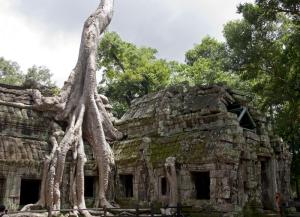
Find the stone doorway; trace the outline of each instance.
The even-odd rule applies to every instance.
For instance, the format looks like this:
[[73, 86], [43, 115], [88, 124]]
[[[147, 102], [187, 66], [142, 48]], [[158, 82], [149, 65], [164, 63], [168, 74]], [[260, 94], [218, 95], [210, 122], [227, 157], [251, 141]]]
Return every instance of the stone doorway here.
[[0, 204], [3, 204], [5, 195], [5, 189], [6, 185], [5, 187], [6, 182], [6, 179], [4, 178], [0, 178]]
[[194, 186], [194, 190], [193, 195], [194, 193], [194, 198], [198, 200], [209, 200], [210, 198], [210, 176], [209, 172], [192, 172], [191, 175], [192, 175], [192, 179]]
[[161, 177], [160, 181], [160, 185], [161, 195], [163, 196], [167, 196], [168, 190], [167, 180], [166, 177]]
[[85, 176], [84, 181], [85, 190], [84, 195], [87, 198], [93, 198], [95, 194], [94, 195], [95, 183], [96, 177], [90, 176]]
[[22, 179], [21, 182], [21, 188], [20, 199], [20, 203], [21, 207], [23, 205], [36, 203], [38, 201], [40, 192], [41, 180], [33, 179]]
[[120, 179], [120, 188], [121, 192], [120, 192], [122, 197], [128, 198], [132, 198], [133, 196], [133, 175], [127, 174], [129, 175], [119, 175]]

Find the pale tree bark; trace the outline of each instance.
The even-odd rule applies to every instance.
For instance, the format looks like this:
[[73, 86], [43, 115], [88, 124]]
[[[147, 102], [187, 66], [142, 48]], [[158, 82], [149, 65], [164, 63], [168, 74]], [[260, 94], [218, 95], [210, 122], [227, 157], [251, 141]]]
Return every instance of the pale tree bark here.
[[[52, 147], [52, 151], [45, 159], [43, 176], [40, 199], [35, 206], [47, 207], [53, 210], [59, 210], [61, 207], [61, 194], [60, 189], [64, 172], [66, 157], [67, 153], [71, 150], [73, 154], [73, 165], [71, 169], [70, 188], [71, 188], [69, 198], [74, 208], [79, 209], [80, 213], [86, 216], [90, 216], [89, 212], [82, 210], [86, 208], [84, 196], [84, 167], [86, 160], [83, 141], [88, 142], [92, 147], [98, 169], [99, 177], [99, 188], [97, 205], [109, 207], [111, 206], [107, 200], [105, 194], [108, 184], [108, 179], [111, 166], [114, 162], [113, 152], [107, 140], [113, 140], [120, 137], [120, 133], [113, 127], [108, 113], [104, 107], [108, 102], [106, 97], [97, 94], [96, 87], [96, 54], [101, 35], [110, 23], [113, 13], [113, 6], [114, 0], [102, 0], [97, 9], [85, 22], [82, 34], [81, 42], [78, 60], [76, 65], [65, 84], [60, 95], [56, 97], [43, 97], [39, 91], [33, 89], [34, 109], [53, 113], [57, 121], [65, 121], [69, 124], [65, 132], [56, 131], [51, 138]], [[34, 205], [28, 205], [23, 210], [29, 209]]]
[[[177, 182], [176, 163], [176, 158], [174, 157], [168, 157], [166, 160], [164, 167], [165, 165], [165, 167], [167, 182], [169, 186], [169, 202], [168, 206], [171, 207], [176, 207], [178, 202], [178, 186]], [[176, 212], [176, 208], [169, 208], [165, 210], [166, 213], [164, 214], [170, 215]]]

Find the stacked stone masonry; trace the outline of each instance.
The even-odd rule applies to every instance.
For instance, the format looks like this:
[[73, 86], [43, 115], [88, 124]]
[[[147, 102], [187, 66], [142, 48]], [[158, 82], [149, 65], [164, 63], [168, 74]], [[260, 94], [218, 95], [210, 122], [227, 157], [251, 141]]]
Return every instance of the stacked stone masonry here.
[[[32, 203], [37, 202], [39, 195], [43, 167], [45, 158], [51, 151], [51, 144], [49, 139], [55, 129], [60, 128], [59, 124], [55, 122], [51, 115], [47, 113], [43, 113], [36, 110], [33, 105], [32, 94], [32, 90], [28, 90], [13, 86], [3, 85], [0, 86], [0, 192], [0, 203], [4, 203], [10, 210], [14, 210], [28, 203]], [[68, 207], [68, 194], [67, 189], [69, 177], [68, 176], [70, 168], [68, 165], [72, 160], [71, 152], [67, 157], [68, 162], [65, 170], [65, 174], [62, 185], [63, 191], [63, 201], [64, 207]], [[85, 147], [89, 161], [86, 165], [86, 175], [93, 177], [97, 175], [92, 153], [88, 145]]]
[[170, 88], [135, 100], [130, 109], [123, 117], [116, 127], [126, 135], [126, 140], [115, 142], [114, 147], [118, 174], [131, 174], [133, 178], [133, 198], [125, 198], [121, 188], [117, 197], [127, 201], [131, 200], [149, 202], [158, 202], [163, 205], [169, 204], [168, 196], [162, 186], [162, 181], [166, 175], [164, 167], [165, 160], [169, 157], [176, 157], [178, 184], [178, 201], [184, 204], [205, 209], [212, 212], [231, 213], [238, 213], [248, 204], [255, 204], [258, 208], [275, 209], [275, 193], [280, 192], [285, 199], [289, 199], [290, 192], [290, 171], [291, 155], [286, 144], [277, 136], [273, 132], [272, 127], [267, 121], [264, 115], [251, 106], [251, 100], [248, 96], [221, 86], [202, 86], [190, 87], [182, 85]]
[[[116, 122], [116, 126], [124, 135], [123, 139], [112, 144], [115, 153], [116, 165], [112, 175], [108, 194], [111, 199], [122, 205], [154, 203], [160, 205], [168, 205], [170, 192], [169, 184], [166, 180], [166, 172], [165, 163], [167, 158], [176, 157], [176, 169], [178, 189], [177, 200], [183, 204], [223, 213], [239, 213], [249, 203], [254, 204], [258, 207], [268, 209], [274, 209], [275, 205], [274, 197], [276, 192], [280, 192], [286, 200], [290, 195], [290, 171], [291, 155], [286, 144], [277, 136], [273, 132], [272, 127], [267, 121], [264, 115], [251, 106], [251, 99], [245, 95], [222, 86], [198, 86], [192, 87], [180, 85], [134, 100], [130, 109], [120, 120]], [[25, 202], [22, 198], [26, 192], [21, 187], [33, 185], [29, 181], [41, 180], [44, 159], [51, 149], [49, 138], [55, 128], [63, 128], [64, 124], [55, 122], [51, 115], [36, 111], [33, 104], [31, 95], [33, 91], [15, 87], [0, 85], [0, 200], [11, 208], [16, 209]], [[96, 177], [97, 173], [91, 150], [86, 144], [88, 160], [85, 170], [88, 206], [92, 206], [96, 197], [97, 187]], [[68, 207], [67, 189], [69, 169], [67, 165], [62, 188], [63, 207]], [[71, 155], [67, 161], [73, 161]]]

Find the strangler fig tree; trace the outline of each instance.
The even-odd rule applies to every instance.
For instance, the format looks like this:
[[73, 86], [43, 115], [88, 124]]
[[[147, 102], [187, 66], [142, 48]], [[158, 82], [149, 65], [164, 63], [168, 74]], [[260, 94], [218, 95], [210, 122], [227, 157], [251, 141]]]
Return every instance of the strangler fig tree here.
[[[98, 94], [96, 86], [96, 54], [101, 35], [105, 30], [111, 21], [113, 13], [113, 8], [114, 0], [102, 0], [95, 12], [90, 15], [85, 22], [82, 33], [79, 54], [77, 62], [68, 79], [65, 83], [59, 96], [49, 97], [43, 97], [39, 91], [33, 89], [34, 108], [40, 111], [47, 112], [53, 114], [56, 120], [67, 123], [67, 127], [65, 132], [58, 130], [54, 132], [50, 139], [52, 144], [52, 152], [45, 158], [40, 198], [37, 204], [24, 206], [24, 210], [32, 208], [34, 206], [46, 207], [52, 210], [61, 210], [61, 194], [60, 189], [64, 172], [67, 152], [72, 151], [73, 155], [73, 162], [71, 166], [69, 199], [74, 209], [78, 209], [80, 213], [86, 216], [90, 216], [90, 212], [83, 210], [86, 208], [84, 196], [84, 166], [86, 158], [83, 141], [86, 141], [92, 148], [98, 170], [99, 180], [99, 189], [97, 196], [96, 206], [111, 206], [105, 195], [108, 184], [108, 179], [111, 167], [114, 163], [114, 156], [108, 140], [113, 140], [120, 136], [120, 133], [115, 129], [105, 108], [105, 104], [108, 104], [106, 97]], [[75, 212], [75, 215], [80, 214]]]

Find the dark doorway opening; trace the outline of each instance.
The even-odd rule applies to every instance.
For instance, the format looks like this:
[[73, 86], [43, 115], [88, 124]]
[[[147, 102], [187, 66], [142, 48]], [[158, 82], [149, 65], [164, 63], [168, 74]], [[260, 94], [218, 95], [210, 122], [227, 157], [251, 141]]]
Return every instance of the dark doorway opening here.
[[192, 180], [194, 184], [195, 190], [194, 195], [196, 199], [201, 200], [209, 200], [210, 198], [210, 176], [209, 172], [192, 172]]
[[5, 189], [6, 185], [5, 187], [6, 181], [6, 179], [2, 178], [0, 178], [0, 203], [3, 204], [5, 195]]
[[20, 205], [23, 205], [35, 203], [38, 201], [39, 197], [40, 190], [41, 180], [31, 179], [22, 179], [21, 182], [21, 188], [20, 201]]
[[167, 194], [167, 181], [166, 177], [162, 177], [161, 180], [161, 195], [166, 196]]
[[85, 176], [84, 183], [85, 190], [84, 195], [87, 198], [93, 198], [94, 196], [94, 189], [95, 181], [95, 177], [91, 176]]
[[134, 197], [133, 196], [133, 175], [120, 175], [119, 178], [120, 176], [121, 192], [122, 196], [128, 198]]

